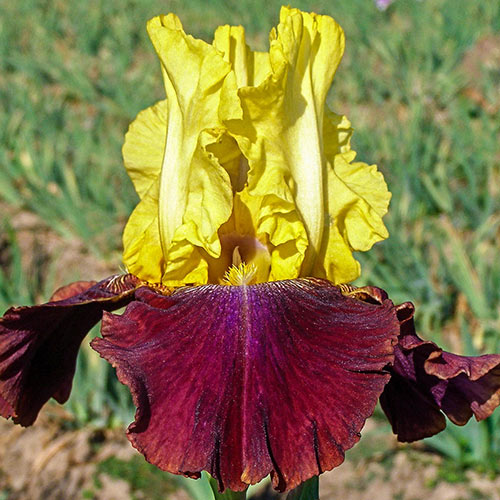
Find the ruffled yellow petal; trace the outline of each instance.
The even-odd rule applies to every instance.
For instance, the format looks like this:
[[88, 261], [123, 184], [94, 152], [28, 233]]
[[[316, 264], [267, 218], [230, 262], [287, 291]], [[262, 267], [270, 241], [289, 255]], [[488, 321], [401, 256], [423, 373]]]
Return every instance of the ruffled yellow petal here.
[[[217, 230], [230, 217], [232, 206], [232, 189], [230, 177], [210, 148], [224, 133], [219, 131], [221, 124], [218, 118], [222, 87], [226, 88], [225, 101], [231, 101], [230, 87], [234, 87], [232, 100], [237, 104], [236, 85], [230, 64], [224, 61], [219, 51], [209, 44], [186, 35], [178, 18], [172, 14], [153, 18], [148, 24], [148, 32], [161, 62], [167, 97], [167, 112], [155, 113], [156, 109], [148, 110], [137, 119], [125, 147], [125, 155], [138, 192], [145, 193], [148, 183], [158, 183], [157, 207], [153, 207], [153, 200], [148, 200], [148, 207], [156, 212], [159, 236], [164, 262], [161, 278], [163, 282], [177, 280], [181, 283], [193, 280], [194, 275], [206, 280], [206, 265], [199, 262], [195, 265], [181, 262], [183, 258], [190, 259], [194, 252], [192, 247], [202, 248], [208, 255], [217, 256], [221, 250]], [[125, 263], [130, 269], [143, 253], [137, 242], [141, 241], [144, 246], [157, 245], [158, 241], [149, 240], [142, 234], [141, 227], [149, 227], [151, 217], [142, 210], [137, 210], [126, 231], [125, 244]], [[144, 121], [152, 122], [155, 135], [164, 148], [159, 173], [157, 165], [159, 149], [145, 148], [148, 152], [147, 159], [139, 159], [139, 151], [145, 147], [141, 132], [146, 128]], [[166, 120], [166, 139], [157, 137], [163, 115]], [[143, 176], [136, 173], [144, 163]], [[235, 155], [223, 149], [220, 154]], [[239, 116], [236, 108], [234, 116]], [[191, 269], [187, 275], [182, 274]]]
[[308, 237], [307, 262], [302, 264], [302, 273], [307, 274], [312, 270], [312, 263], [321, 245], [324, 222], [324, 196], [325, 172], [322, 136], [326, 95], [343, 52], [344, 42], [342, 29], [329, 17], [302, 13], [298, 10], [283, 7], [281, 11], [280, 24], [271, 34], [270, 60], [271, 72], [258, 87], [243, 87], [239, 91], [243, 112], [242, 120], [224, 120], [230, 132], [237, 140], [243, 153], [249, 159], [248, 187], [250, 195], [263, 197], [270, 207], [276, 207], [278, 211], [273, 216], [283, 218], [282, 224], [286, 226], [286, 217], [281, 217], [280, 212], [289, 214], [287, 218], [294, 218], [294, 229], [289, 229], [290, 240], [300, 220], [308, 231], [301, 239]]
[[167, 120], [167, 104], [164, 100], [140, 112], [131, 124], [126, 134], [122, 152], [126, 169], [140, 198], [144, 196], [154, 182], [158, 181], [161, 169], [165, 147]]
[[325, 118], [323, 128], [324, 154], [326, 158], [333, 158], [336, 154], [343, 153], [347, 153], [351, 150], [350, 141], [352, 136], [353, 130], [349, 121], [346, 116], [338, 115], [326, 107], [325, 110]]
[[[148, 32], [162, 64], [168, 107], [167, 138], [160, 180], [159, 201], [159, 223], [163, 251], [168, 261], [170, 248], [178, 231], [195, 245], [200, 244], [207, 252], [215, 255], [220, 253], [220, 246], [215, 231], [230, 217], [232, 193], [230, 179], [217, 160], [202, 150], [203, 146], [199, 140], [201, 134], [204, 130], [216, 128], [220, 125], [218, 114], [222, 87], [231, 70], [230, 66], [213, 46], [185, 34], [178, 18], [170, 14], [153, 18], [148, 24]], [[208, 208], [210, 212], [210, 217], [203, 216]]]
[[207, 257], [203, 249], [190, 244], [186, 240], [178, 241], [174, 241], [169, 256], [168, 264], [162, 278], [162, 283], [168, 286], [175, 287], [184, 284], [192, 284], [199, 285], [208, 283], [208, 270]]
[[[267, 252], [256, 251], [251, 258], [252, 262], [259, 260], [257, 281], [291, 278], [298, 276], [307, 245], [307, 236], [295, 203], [292, 192], [285, 179], [286, 166], [278, 165], [273, 174], [270, 160], [267, 149], [262, 148], [262, 140], [266, 138], [266, 127], [272, 130], [277, 124], [272, 109], [257, 109], [261, 103], [252, 104], [251, 99], [246, 102], [243, 96], [254, 91], [260, 85], [259, 96], [276, 98], [268, 93], [272, 76], [271, 60], [268, 54], [251, 51], [246, 44], [243, 27], [222, 26], [215, 33], [214, 46], [223, 53], [224, 59], [230, 63], [236, 76], [237, 85], [241, 90], [239, 94], [242, 99], [242, 107], [245, 112], [240, 120], [233, 119], [222, 111], [221, 116], [230, 133], [236, 138], [248, 162], [241, 159], [238, 165], [240, 181], [236, 190], [240, 192], [234, 207], [235, 234], [247, 234], [268, 248]], [[242, 177], [247, 180], [248, 171], [257, 169], [270, 173], [257, 186], [248, 178], [249, 185], [245, 187], [241, 182]], [[254, 121], [255, 115], [261, 115], [262, 111], [271, 111], [270, 117], [263, 117], [263, 127]], [[247, 218], [252, 223], [250, 228], [240, 222], [243, 218], [239, 213], [245, 213]], [[276, 156], [275, 164], [282, 162], [281, 152]], [[275, 94], [284, 90], [275, 84]], [[251, 136], [256, 125], [257, 136]], [[270, 144], [276, 146], [279, 150], [279, 144]]]
[[270, 256], [269, 271], [266, 281], [294, 278], [299, 276], [301, 264], [307, 247], [307, 237], [302, 223], [294, 206], [286, 203], [280, 198], [271, 195], [261, 196], [254, 195], [246, 188], [239, 196], [240, 204], [244, 206], [250, 215], [256, 236], [259, 241], [265, 242]]
[[344, 236], [347, 242], [353, 250], [362, 251], [367, 251], [377, 242], [388, 237], [388, 232], [381, 218], [387, 213], [389, 202], [391, 197], [381, 172], [377, 171], [376, 165], [368, 165], [362, 162], [350, 163], [344, 154], [335, 156], [333, 168], [334, 173], [332, 185], [332, 190], [335, 194], [336, 201], [331, 215], [341, 222], [339, 226], [344, 228]]
[[335, 283], [344, 283], [356, 279], [360, 273], [360, 264], [353, 258], [352, 251], [368, 251], [375, 242], [385, 239], [389, 235], [381, 219], [387, 211], [391, 195], [388, 190], [382, 174], [378, 172], [376, 166], [358, 162], [351, 163], [355, 155], [352, 151], [347, 153], [337, 154], [332, 159], [333, 164], [328, 164], [327, 175], [327, 185], [328, 197], [326, 207], [326, 219], [324, 241], [314, 267], [314, 276], [327, 278]]

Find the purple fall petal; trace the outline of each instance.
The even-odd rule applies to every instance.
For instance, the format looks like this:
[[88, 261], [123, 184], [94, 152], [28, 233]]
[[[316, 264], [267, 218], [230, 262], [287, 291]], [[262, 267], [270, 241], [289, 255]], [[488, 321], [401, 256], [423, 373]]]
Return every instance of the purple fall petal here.
[[142, 288], [123, 315], [104, 314], [101, 338], [93, 339], [92, 346], [117, 369], [118, 378], [130, 387], [137, 409], [135, 421], [128, 429], [129, 440], [152, 463], [169, 472], [196, 477], [205, 469], [218, 479], [220, 489], [242, 490], [271, 473], [274, 487], [281, 491], [292, 489], [306, 479], [339, 465], [344, 460], [344, 451], [356, 443], [366, 418], [371, 414], [389, 376], [383, 369], [393, 361], [393, 347], [399, 327], [393, 304], [380, 293], [383, 303], [369, 303], [343, 295], [338, 288], [323, 280], [302, 279], [247, 286], [204, 286], [182, 288], [167, 297]]
[[42, 406], [52, 397], [62, 404], [68, 399], [71, 389], [77, 354], [81, 342], [90, 329], [101, 319], [103, 310], [114, 310], [125, 305], [133, 299], [133, 292], [141, 282], [133, 276], [109, 278], [97, 284], [93, 282], [78, 282], [58, 290], [54, 295], [51, 302], [37, 306], [10, 308], [0, 320], [0, 415], [7, 417], [12, 416], [15, 422], [24, 426], [31, 425], [35, 420]]
[[380, 399], [382, 407], [400, 441], [409, 442], [432, 436], [445, 428], [446, 424], [444, 413], [455, 424], [464, 425], [474, 413], [477, 421], [488, 417], [500, 403], [500, 355], [487, 355], [475, 357], [459, 356], [442, 350], [434, 343], [420, 339], [415, 332], [413, 317], [414, 307], [410, 302], [397, 307], [401, 328], [399, 342], [395, 349], [395, 359], [390, 382], [386, 386]]

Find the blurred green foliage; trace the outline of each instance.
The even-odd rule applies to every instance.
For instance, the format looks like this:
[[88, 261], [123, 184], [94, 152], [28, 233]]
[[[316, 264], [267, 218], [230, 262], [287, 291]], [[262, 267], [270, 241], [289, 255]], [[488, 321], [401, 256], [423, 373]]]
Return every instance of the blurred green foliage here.
[[[329, 100], [334, 111], [347, 114], [356, 129], [353, 142], [360, 159], [379, 164], [394, 196], [386, 220], [391, 237], [360, 257], [364, 270], [359, 283], [375, 284], [388, 290], [395, 303], [410, 299], [417, 305], [419, 333], [468, 355], [500, 350], [500, 117], [500, 3], [496, 0], [398, 0], [385, 12], [378, 11], [370, 0], [293, 1], [294, 6], [334, 16], [347, 33], [346, 56], [337, 74]], [[108, 1], [26, 0], [20, 2], [0, 1], [0, 207], [37, 214], [49, 228], [66, 238], [81, 240], [84, 249], [119, 266], [122, 227], [138, 199], [121, 165], [120, 149], [127, 126], [138, 112], [164, 96], [158, 62], [145, 33], [145, 21], [156, 14], [174, 11], [182, 18], [186, 31], [209, 40], [216, 25], [227, 23], [244, 24], [254, 47], [265, 49], [269, 28], [277, 22], [280, 2], [275, 0]], [[106, 365], [88, 350], [81, 351], [73, 395], [69, 405], [79, 421], [104, 424], [130, 419], [134, 408]], [[0, 229], [0, 306], [31, 302], [40, 296], [49, 297], [53, 262], [42, 262], [35, 268], [23, 269], [16, 231], [6, 214]], [[427, 443], [464, 466], [477, 465], [496, 470], [500, 451], [500, 417], [494, 416], [479, 425], [472, 423], [461, 429], [451, 427]]]

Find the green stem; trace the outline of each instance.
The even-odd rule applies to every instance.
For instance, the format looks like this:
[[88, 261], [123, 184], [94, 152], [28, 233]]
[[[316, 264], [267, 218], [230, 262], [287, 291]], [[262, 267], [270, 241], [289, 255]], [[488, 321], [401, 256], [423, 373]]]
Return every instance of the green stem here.
[[313, 477], [304, 482], [294, 489], [287, 495], [286, 500], [319, 500], [319, 476], [313, 476]]
[[214, 500], [246, 500], [246, 491], [240, 492], [236, 492], [226, 489], [223, 493], [219, 492], [218, 488], [218, 484], [217, 480], [212, 477], [209, 477], [209, 482], [214, 496]]

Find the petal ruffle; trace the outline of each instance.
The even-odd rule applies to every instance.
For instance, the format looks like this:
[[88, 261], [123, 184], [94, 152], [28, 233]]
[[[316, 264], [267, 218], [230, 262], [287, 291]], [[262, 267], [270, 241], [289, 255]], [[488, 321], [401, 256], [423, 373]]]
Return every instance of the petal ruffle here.
[[474, 415], [478, 421], [488, 417], [500, 403], [500, 355], [486, 355], [475, 357], [460, 356], [444, 351], [432, 342], [420, 339], [415, 332], [413, 317], [414, 309], [410, 302], [397, 307], [401, 328], [399, 342], [395, 349], [395, 357], [392, 376], [380, 399], [382, 407], [400, 441], [409, 442], [432, 436], [445, 428], [446, 424], [444, 413], [454, 424], [463, 425]]
[[382, 173], [378, 171], [376, 166], [360, 162], [351, 162], [355, 154], [351, 153], [340, 154], [335, 157], [333, 165], [334, 178], [329, 190], [334, 194], [337, 201], [331, 215], [336, 219], [341, 219], [337, 223], [338, 227], [343, 228], [344, 238], [353, 250], [360, 251], [368, 251], [375, 243], [388, 237], [388, 233], [382, 221], [382, 217], [386, 214], [391, 196], [388, 190]]
[[140, 112], [130, 125], [126, 134], [122, 150], [124, 164], [138, 194], [141, 200], [153, 183], [157, 182], [161, 169], [165, 147], [167, 127], [167, 100], [163, 100]]
[[[153, 18], [148, 24], [148, 32], [161, 62], [167, 97], [166, 104], [162, 102], [140, 114], [129, 130], [124, 148], [125, 162], [142, 200], [132, 215], [124, 233], [124, 261], [129, 271], [146, 280], [161, 281], [165, 284], [177, 285], [192, 282], [207, 282], [207, 265], [202, 256], [204, 252], [216, 259], [220, 254], [221, 250], [217, 232], [220, 226], [230, 218], [232, 207], [232, 189], [230, 176], [211, 149], [214, 144], [222, 143], [221, 136], [224, 132], [219, 119], [219, 107], [224, 105], [239, 117], [235, 78], [230, 66], [213, 46], [185, 34], [178, 18], [172, 14]], [[226, 157], [240, 154], [235, 142], [225, 141], [226, 150], [220, 152]], [[222, 87], [225, 91], [222, 104]], [[152, 251], [154, 259], [148, 259]], [[140, 157], [143, 150], [146, 156]]]
[[135, 422], [128, 429], [129, 440], [152, 463], [169, 472], [196, 477], [205, 469], [218, 479], [220, 489], [242, 490], [271, 473], [275, 489], [289, 490], [310, 477], [339, 465], [344, 460], [344, 452], [356, 443], [366, 418], [371, 414], [388, 377], [385, 366], [393, 361], [393, 348], [399, 325], [392, 302], [379, 294], [381, 303], [367, 302], [343, 295], [340, 289], [323, 280], [302, 279], [247, 286], [204, 286], [179, 289], [167, 298], [145, 289], [137, 291], [136, 299], [121, 316], [104, 314], [102, 338], [94, 339], [91, 346], [116, 367], [119, 379], [130, 387], [137, 409]]
[[355, 156], [354, 152], [349, 150], [348, 142], [350, 135], [348, 121], [341, 120], [338, 124], [336, 138], [338, 151], [347, 150], [347, 152], [336, 154], [327, 165], [326, 182], [327, 186], [324, 237], [313, 271], [315, 276], [327, 278], [335, 283], [344, 283], [352, 281], [360, 276], [360, 264], [354, 259], [353, 251], [367, 251], [377, 242], [387, 238], [388, 233], [382, 219], [387, 212], [391, 196], [383, 177], [375, 165], [368, 165], [362, 162], [352, 162]]
[[82, 340], [88, 332], [100, 319], [104, 310], [110, 311], [122, 307], [131, 301], [135, 290], [141, 283], [138, 279], [130, 275], [113, 277], [96, 284], [92, 282], [78, 282], [58, 290], [54, 295], [51, 302], [37, 306], [10, 308], [0, 320], [0, 415], [7, 417], [13, 416], [15, 422], [24, 426], [31, 425], [35, 420], [42, 406], [52, 397], [62, 404], [68, 399], [71, 389], [78, 349]]
[[[202, 245], [209, 254], [219, 255], [220, 245], [216, 234], [218, 227], [229, 218], [232, 206], [232, 190], [229, 177], [216, 158], [206, 153], [202, 133], [220, 126], [218, 111], [221, 104], [221, 89], [229, 84], [226, 80], [231, 78], [231, 67], [214, 47], [202, 41], [186, 35], [178, 18], [171, 14], [154, 18], [148, 22], [148, 32], [161, 62], [167, 97], [167, 137], [160, 179], [159, 220], [162, 248], [167, 259], [172, 241], [182, 239], [175, 234], [183, 228], [191, 244]], [[236, 100], [236, 85], [234, 81], [232, 94]], [[210, 206], [210, 215], [206, 215], [206, 206]]]
[[[340, 27], [331, 17], [305, 13], [286, 7], [281, 8], [279, 27], [271, 32], [271, 42], [269, 54], [270, 73], [258, 86], [241, 87], [238, 92], [243, 112], [242, 120], [224, 116], [224, 123], [237, 141], [250, 166], [248, 174], [248, 189], [251, 196], [262, 197], [262, 206], [277, 219], [283, 218], [281, 234], [287, 229], [287, 222], [292, 221], [288, 233], [296, 232], [299, 223], [303, 234], [302, 239], [309, 244], [306, 255], [296, 251], [301, 260], [311, 261], [315, 258], [322, 240], [324, 221], [324, 202], [325, 166], [323, 155], [323, 127], [326, 96], [344, 49], [344, 36]], [[302, 267], [301, 275], [309, 275], [313, 266], [306, 262]], [[290, 278], [300, 274], [300, 269], [291, 269], [285, 276]], [[282, 278], [277, 271], [271, 279]]]

